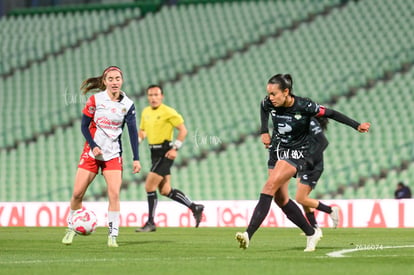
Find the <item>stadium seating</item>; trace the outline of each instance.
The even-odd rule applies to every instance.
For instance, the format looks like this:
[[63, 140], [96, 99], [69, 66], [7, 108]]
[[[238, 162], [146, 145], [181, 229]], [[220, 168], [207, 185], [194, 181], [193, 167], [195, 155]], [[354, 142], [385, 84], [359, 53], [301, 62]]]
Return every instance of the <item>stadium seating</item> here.
[[[362, 178], [367, 178], [398, 166], [404, 160], [413, 161], [412, 138], [412, 126], [396, 128], [395, 115], [405, 125], [414, 118], [410, 112], [413, 102], [402, 98], [412, 98], [413, 70], [405, 74], [395, 73], [405, 64], [414, 62], [413, 37], [409, 35], [414, 19], [409, 12], [414, 5], [402, 0], [395, 1], [393, 5], [378, 5], [377, 1], [369, 0], [349, 3], [326, 14], [322, 13], [326, 7], [338, 5], [340, 1], [320, 1], [311, 5], [302, 1], [276, 1], [223, 3], [169, 7], [103, 35], [89, 42], [20, 71], [0, 82], [0, 90], [10, 92], [0, 94], [2, 123], [0, 138], [1, 169], [0, 200], [68, 200], [72, 189], [74, 173], [83, 142], [79, 129], [80, 111], [86, 99], [79, 95], [79, 86], [84, 77], [97, 75], [109, 64], [118, 64], [125, 72], [124, 90], [134, 98], [138, 111], [147, 105], [146, 98], [139, 95], [147, 84], [165, 82], [166, 103], [173, 106], [184, 115], [189, 134], [176, 164], [189, 163], [185, 166], [173, 169], [174, 185], [183, 189], [192, 199], [255, 199], [266, 177], [266, 152], [256, 135], [259, 124], [259, 103], [265, 94], [265, 85], [268, 78], [275, 72], [291, 72], [294, 76], [294, 92], [323, 103], [339, 98], [335, 105], [330, 106], [358, 120], [372, 121], [373, 125], [371, 133], [363, 135], [335, 122], [330, 123], [328, 134], [331, 144], [325, 155], [325, 172], [314, 194], [329, 199], [342, 186], [346, 192], [334, 198], [391, 197], [395, 183], [392, 178], [392, 188], [382, 188], [383, 184], [369, 179], [364, 187], [355, 190], [352, 186]], [[59, 45], [70, 47], [74, 41], [90, 38], [92, 33], [105, 31], [108, 26], [99, 26], [99, 16], [107, 15], [114, 19], [104, 24], [115, 25], [138, 15], [134, 9], [124, 13], [118, 11], [116, 16], [102, 12], [91, 12], [91, 22], [83, 22], [89, 30], [61, 40]], [[144, 200], [143, 176], [131, 174], [131, 154], [127, 132], [123, 136], [125, 164], [124, 179], [128, 185], [121, 193], [122, 200]], [[32, 17], [10, 18], [0, 20], [0, 26], [5, 26], [4, 34], [21, 31], [16, 26], [14, 30], [9, 24], [27, 24]], [[87, 197], [99, 200], [106, 185], [100, 175], [88, 191]], [[142, 175], [149, 171], [149, 154], [144, 141], [140, 150], [143, 167]], [[62, 18], [71, 19], [84, 14], [42, 16], [44, 21], [58, 23]], [[377, 80], [390, 71], [393, 79], [385, 82]], [[351, 99], [346, 96], [351, 88], [359, 88]], [[35, 33], [38, 18], [34, 16], [33, 28], [26, 31]], [[368, 81], [377, 83], [373, 88], [364, 88]], [[54, 47], [41, 47], [46, 52], [54, 52]], [[312, 20], [308, 20], [309, 14], [317, 14]], [[196, 160], [206, 152], [207, 158]], [[28, 43], [38, 43], [32, 37]], [[21, 61], [34, 56], [22, 56]], [[60, 33], [58, 28], [49, 35]], [[382, 191], [372, 190], [377, 185]], [[6, 150], [16, 144], [18, 148]], [[395, 39], [399, 43], [388, 43]], [[170, 81], [181, 75], [177, 81]]]
[[[234, 28], [235, 24], [216, 25], [213, 29], [205, 22], [221, 22], [218, 14], [222, 14], [223, 20], [231, 20], [243, 27], [242, 33], [256, 33], [257, 26], [263, 25], [272, 26], [263, 35], [287, 26], [289, 22], [279, 21], [272, 10], [281, 10], [283, 5], [279, 2], [258, 2], [256, 8], [252, 8], [253, 3], [245, 3], [216, 5], [218, 4], [183, 6], [175, 9], [165, 8], [155, 15], [148, 14], [143, 20], [133, 21], [125, 27], [106, 35], [101, 35], [94, 41], [73, 50], [68, 50], [56, 58], [50, 58], [40, 66], [34, 65], [28, 71], [15, 73], [13, 78], [6, 79], [3, 87], [19, 91], [32, 90], [33, 94], [15, 95], [22, 97], [21, 104], [27, 104], [41, 100], [50, 100], [50, 102], [41, 102], [38, 107], [44, 103], [56, 109], [50, 112], [34, 110], [31, 115], [19, 120], [19, 125], [5, 124], [8, 133], [5, 146], [12, 146], [16, 141], [23, 140], [41, 131], [47, 131], [58, 125], [66, 123], [77, 116], [79, 109], [69, 101], [79, 99], [78, 90], [79, 85], [86, 75], [95, 75], [110, 64], [118, 64], [125, 70], [127, 79], [126, 88], [132, 92], [140, 90], [150, 83], [154, 83], [173, 78], [176, 74], [188, 71], [195, 66], [208, 63], [212, 59], [222, 56], [228, 51], [236, 50], [249, 41], [249, 37], [240, 36], [240, 29]], [[0, 20], [0, 23], [6, 26], [2, 32], [9, 37], [13, 37], [12, 33], [27, 34], [39, 34], [32, 36], [28, 35], [24, 45], [36, 45], [48, 40], [39, 35], [47, 24], [55, 27], [50, 30], [50, 39], [54, 48], [70, 47], [79, 40], [91, 39], [92, 34], [107, 31], [109, 27], [139, 16], [139, 9], [128, 10], [124, 12], [111, 10], [98, 12], [17, 17], [12, 17]], [[34, 46], [39, 53], [35, 59], [28, 57], [24, 49], [5, 43], [4, 52], [14, 53], [2, 58], [2, 63], [7, 64], [9, 56], [18, 56], [23, 64], [29, 60], [36, 60], [47, 54], [55, 53], [57, 49], [51, 49], [42, 45]], [[305, 5], [300, 1], [294, 1], [292, 5], [303, 13], [285, 16], [292, 19], [301, 20], [309, 13], [315, 13], [322, 10], [324, 6], [333, 5], [339, 1], [329, 1], [312, 5]], [[248, 19], [250, 24], [243, 25], [239, 14], [248, 14], [255, 10], [255, 16]], [[44, 126], [32, 129], [35, 121], [44, 120]], [[55, 121], [47, 119], [50, 115], [58, 112]], [[86, 29], [88, 33], [73, 31], [78, 29]], [[22, 42], [18, 37], [9, 41]], [[3, 113], [11, 113], [7, 107]], [[3, 66], [19, 67], [18, 64]], [[21, 106], [8, 107], [19, 109]], [[34, 24], [27, 24], [31, 19]], [[165, 16], [170, 13], [174, 16]], [[103, 18], [112, 18], [104, 21]], [[71, 35], [75, 38], [66, 38]], [[68, 29], [68, 25], [74, 27]]]
[[113, 27], [125, 22], [128, 19], [136, 18], [140, 16], [140, 11], [138, 7], [134, 9], [126, 9], [122, 12], [113, 10], [109, 10], [82, 12], [47, 14], [42, 14], [30, 16], [13, 16], [5, 17], [0, 20], [0, 36], [9, 38], [2, 40], [2, 52], [7, 54], [2, 55], [0, 70], [0, 74], [9, 73], [10, 70], [25, 66], [30, 62], [40, 60], [47, 55], [56, 53], [67, 47], [73, 46], [80, 41], [92, 38], [93, 35], [106, 31]]

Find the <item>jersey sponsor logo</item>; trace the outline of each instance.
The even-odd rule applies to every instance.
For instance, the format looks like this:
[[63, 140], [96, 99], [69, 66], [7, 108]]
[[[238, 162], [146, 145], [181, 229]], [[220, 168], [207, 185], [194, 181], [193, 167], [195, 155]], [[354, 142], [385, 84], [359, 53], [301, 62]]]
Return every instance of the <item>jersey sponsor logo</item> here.
[[99, 117], [96, 119], [96, 123], [99, 127], [109, 129], [115, 130], [121, 127], [122, 121], [118, 121], [110, 120], [109, 118], [105, 117]]
[[292, 127], [288, 124], [284, 123], [278, 123], [278, 132], [281, 134], [285, 134], [292, 131]]
[[118, 112], [117, 111], [117, 109], [115, 108], [111, 108], [111, 112], [114, 113]]
[[297, 120], [301, 119], [302, 117], [303, 116], [299, 113], [295, 114], [294, 118]]
[[290, 116], [280, 115], [276, 115], [277, 118], [282, 119], [288, 121], [292, 121], [292, 117]]

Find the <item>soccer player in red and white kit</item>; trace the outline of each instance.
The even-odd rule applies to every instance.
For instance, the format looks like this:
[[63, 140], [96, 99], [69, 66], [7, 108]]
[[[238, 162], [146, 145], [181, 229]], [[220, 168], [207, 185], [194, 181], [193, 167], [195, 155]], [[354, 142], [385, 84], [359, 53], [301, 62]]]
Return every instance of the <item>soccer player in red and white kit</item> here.
[[116, 239], [118, 235], [119, 227], [120, 204], [119, 196], [122, 180], [122, 157], [121, 136], [125, 123], [127, 124], [130, 142], [133, 153], [133, 173], [137, 173], [142, 169], [139, 160], [137, 127], [136, 124], [136, 113], [134, 104], [121, 89], [123, 82], [123, 74], [120, 68], [112, 66], [105, 69], [101, 76], [89, 78], [82, 83], [81, 89], [84, 95], [90, 91], [99, 91], [88, 99], [82, 113], [81, 131], [86, 140], [83, 151], [81, 155], [75, 179], [74, 189], [70, 203], [70, 212], [68, 216], [68, 230], [62, 241], [63, 244], [70, 245], [76, 233], [72, 228], [71, 221], [71, 217], [75, 211], [82, 208], [82, 201], [88, 187], [94, 179], [100, 168], [106, 182], [109, 203], [108, 212], [108, 223], [109, 227], [108, 244], [109, 247], [118, 247]]

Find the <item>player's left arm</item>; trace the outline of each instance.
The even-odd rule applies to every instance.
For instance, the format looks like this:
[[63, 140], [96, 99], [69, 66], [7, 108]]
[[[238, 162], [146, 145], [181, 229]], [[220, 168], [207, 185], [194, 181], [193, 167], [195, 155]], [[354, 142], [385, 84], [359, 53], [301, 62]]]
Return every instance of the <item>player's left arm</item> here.
[[362, 133], [368, 132], [371, 124], [368, 122], [360, 123], [340, 112], [332, 109], [326, 108], [324, 106], [320, 106], [318, 114], [315, 116], [322, 116], [327, 117], [334, 120], [349, 126]]
[[139, 150], [138, 133], [136, 124], [135, 107], [136, 106], [132, 105], [125, 117], [125, 120], [127, 124], [130, 141], [131, 146], [133, 154], [133, 173], [137, 173], [141, 171], [141, 167], [139, 159]]

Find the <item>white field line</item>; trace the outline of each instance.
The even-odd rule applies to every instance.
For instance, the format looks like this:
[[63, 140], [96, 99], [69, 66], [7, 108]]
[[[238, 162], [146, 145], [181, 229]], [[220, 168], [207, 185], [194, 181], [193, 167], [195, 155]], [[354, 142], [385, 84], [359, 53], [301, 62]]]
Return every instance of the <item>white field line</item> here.
[[392, 249], [410, 248], [414, 248], [414, 245], [403, 245], [399, 246], [382, 246], [382, 247], [378, 249], [374, 249], [371, 247], [364, 247], [349, 249], [345, 249], [332, 252], [325, 254], [330, 257], [337, 257], [335, 258], [343, 257], [347, 257], [343, 254], [354, 253], [352, 252], [362, 251], [373, 250]]

